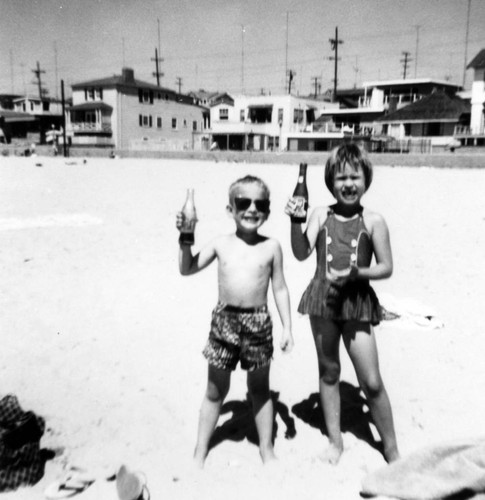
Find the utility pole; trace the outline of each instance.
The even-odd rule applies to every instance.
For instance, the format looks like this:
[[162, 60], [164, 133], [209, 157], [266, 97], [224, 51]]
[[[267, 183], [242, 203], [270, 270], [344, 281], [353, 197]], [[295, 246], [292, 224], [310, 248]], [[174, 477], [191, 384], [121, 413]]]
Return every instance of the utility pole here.
[[416, 39], [415, 59], [414, 77], [417, 78], [417, 74], [418, 56], [419, 38], [419, 30], [421, 26], [420, 25], [416, 25], [417, 34]]
[[178, 85], [178, 91], [179, 95], [181, 93], [182, 79], [181, 77], [177, 77], [176, 80], [176, 85]]
[[312, 77], [312, 79], [314, 87], [314, 97], [316, 98], [318, 94], [318, 89], [320, 85], [319, 83], [320, 77]]
[[295, 75], [296, 77], [296, 72], [293, 70], [288, 70], [288, 94], [291, 94], [291, 90], [292, 82], [294, 78]]
[[46, 72], [45, 71], [40, 69], [40, 65], [38, 61], [37, 60], [37, 65], [35, 70], [31, 70], [35, 75], [37, 79], [39, 97], [42, 101], [42, 96], [48, 92], [42, 87], [41, 74]]
[[468, 0], [467, 19], [466, 29], [465, 40], [465, 45], [464, 64], [463, 77], [462, 86], [464, 89], [466, 77], [467, 62], [468, 42], [469, 30], [470, 12], [471, 4], [471, 0]]
[[62, 113], [63, 145], [63, 153], [64, 157], [68, 156], [67, 144], [66, 135], [66, 124], [65, 103], [64, 84], [64, 80], [61, 80], [61, 93], [62, 109]]
[[338, 45], [343, 43], [343, 41], [339, 39], [338, 34], [338, 26], [335, 29], [335, 39], [329, 39], [331, 44], [331, 48], [335, 53], [334, 57], [329, 58], [334, 60], [334, 82], [333, 101], [336, 101], [337, 90], [338, 74]]
[[156, 65], [156, 72], [151, 74], [154, 76], [156, 76], [157, 82], [157, 86], [160, 86], [160, 78], [165, 75], [164, 74], [160, 72], [159, 66], [159, 62], [163, 62], [163, 58], [159, 58], [158, 55], [158, 51], [156, 47], [155, 50], [155, 58], [151, 58], [151, 61], [155, 61]]
[[241, 55], [241, 92], [244, 96], [245, 91], [244, 84], [244, 42], [245, 26], [241, 25], [242, 44]]
[[403, 51], [402, 53], [404, 57], [404, 59], [402, 59], [399, 61], [403, 63], [403, 79], [406, 79], [408, 63], [412, 60], [408, 57], [410, 56], [410, 52], [406, 51]]

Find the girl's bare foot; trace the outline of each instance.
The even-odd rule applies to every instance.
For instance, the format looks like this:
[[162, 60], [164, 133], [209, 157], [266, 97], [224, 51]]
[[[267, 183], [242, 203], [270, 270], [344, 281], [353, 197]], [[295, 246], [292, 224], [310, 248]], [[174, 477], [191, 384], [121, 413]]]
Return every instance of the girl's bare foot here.
[[328, 448], [324, 452], [322, 456], [322, 461], [331, 465], [337, 465], [343, 452], [343, 442], [337, 444], [333, 443], [329, 443]]

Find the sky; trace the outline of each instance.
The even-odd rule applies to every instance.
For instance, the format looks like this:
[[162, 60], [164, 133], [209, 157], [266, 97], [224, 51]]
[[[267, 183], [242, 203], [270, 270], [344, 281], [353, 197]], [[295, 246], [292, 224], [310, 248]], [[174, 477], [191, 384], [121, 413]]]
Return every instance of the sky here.
[[66, 96], [70, 96], [72, 84], [120, 74], [123, 67], [133, 68], [137, 79], [155, 84], [155, 49], [160, 57], [161, 86], [185, 93], [201, 89], [239, 94], [286, 93], [288, 89], [287, 72], [293, 71], [292, 92], [307, 95], [333, 88], [335, 60], [331, 42], [338, 29], [338, 89], [350, 89], [368, 81], [401, 79], [406, 68], [406, 78], [430, 78], [449, 81], [469, 89], [473, 78], [472, 70], [465, 71], [465, 66], [485, 45], [485, 0], [139, 0], [0, 0], [0, 93], [38, 94], [35, 71], [39, 62], [41, 82], [51, 97], [60, 97], [62, 79]]

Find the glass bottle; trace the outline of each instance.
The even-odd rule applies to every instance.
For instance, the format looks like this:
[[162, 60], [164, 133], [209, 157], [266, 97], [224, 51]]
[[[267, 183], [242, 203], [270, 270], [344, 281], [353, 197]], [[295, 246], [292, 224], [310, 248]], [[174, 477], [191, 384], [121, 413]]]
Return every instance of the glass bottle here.
[[293, 193], [293, 199], [296, 203], [295, 213], [291, 217], [291, 221], [295, 223], [302, 223], [306, 222], [307, 218], [308, 206], [308, 202], [309, 198], [306, 178], [307, 172], [307, 163], [300, 163], [299, 170], [299, 175], [297, 184]]
[[196, 210], [194, 200], [194, 189], [187, 189], [187, 194], [185, 203], [182, 209], [183, 220], [182, 227], [180, 230], [180, 234], [179, 243], [187, 245], [193, 245], [195, 241], [194, 235], [197, 218]]

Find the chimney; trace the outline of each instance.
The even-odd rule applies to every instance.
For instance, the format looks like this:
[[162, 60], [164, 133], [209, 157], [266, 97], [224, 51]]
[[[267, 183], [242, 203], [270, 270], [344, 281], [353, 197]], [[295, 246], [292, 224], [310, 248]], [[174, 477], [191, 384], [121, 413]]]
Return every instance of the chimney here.
[[135, 82], [134, 75], [134, 70], [130, 68], [122, 68], [122, 79], [124, 83], [133, 83]]

